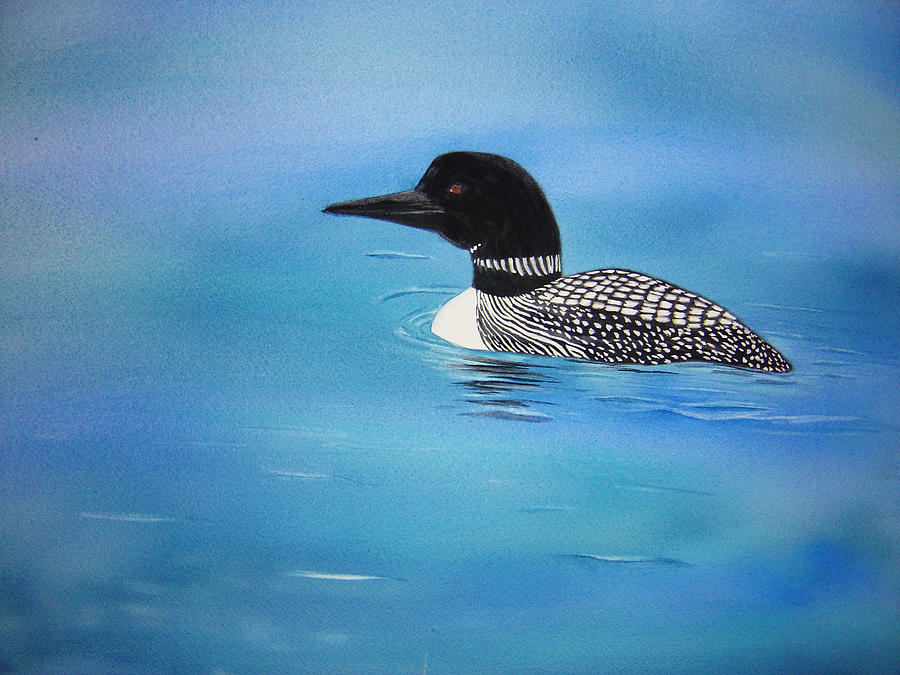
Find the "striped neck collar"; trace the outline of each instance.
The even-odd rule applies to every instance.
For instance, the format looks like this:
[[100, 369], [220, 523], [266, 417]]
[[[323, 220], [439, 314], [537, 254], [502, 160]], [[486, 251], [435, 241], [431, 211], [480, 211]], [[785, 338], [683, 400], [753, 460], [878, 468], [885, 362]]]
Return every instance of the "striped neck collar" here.
[[479, 254], [480, 245], [470, 249], [473, 266], [473, 286], [476, 290], [496, 296], [512, 296], [529, 292], [546, 284], [561, 276], [561, 261], [559, 253], [545, 255], [519, 256], [502, 258], [486, 257]]
[[485, 258], [479, 257], [473, 252], [472, 260], [476, 269], [501, 271], [522, 276], [533, 276], [542, 277], [561, 274], [561, 261], [560, 254], [536, 256], [500, 258]]

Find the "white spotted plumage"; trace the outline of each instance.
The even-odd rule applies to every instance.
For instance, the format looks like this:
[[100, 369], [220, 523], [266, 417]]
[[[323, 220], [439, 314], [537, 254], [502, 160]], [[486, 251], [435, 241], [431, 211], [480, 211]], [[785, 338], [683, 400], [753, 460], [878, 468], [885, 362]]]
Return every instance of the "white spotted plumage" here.
[[719, 362], [767, 371], [784, 372], [791, 367], [780, 354], [725, 309], [700, 296], [653, 277], [631, 271], [607, 269], [561, 277], [527, 293], [510, 296], [498, 296], [478, 291], [476, 295], [476, 322], [483, 343], [491, 350], [569, 357], [616, 363], [656, 364], [697, 360]]

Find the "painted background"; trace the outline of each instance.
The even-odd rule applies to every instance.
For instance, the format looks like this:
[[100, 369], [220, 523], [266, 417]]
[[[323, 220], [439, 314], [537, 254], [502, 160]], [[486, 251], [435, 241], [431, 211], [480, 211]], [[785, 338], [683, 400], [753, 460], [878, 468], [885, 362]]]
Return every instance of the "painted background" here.
[[[18, 672], [329, 672], [896, 671], [900, 666], [900, 501], [897, 334], [900, 303], [900, 11], [895, 3], [539, 3], [2, 3], [0, 22], [0, 670]], [[709, 366], [632, 369], [507, 355], [489, 357], [444, 345], [427, 331], [434, 310], [471, 280], [467, 255], [426, 232], [319, 213], [327, 203], [410, 188], [437, 154], [458, 148], [503, 153], [525, 166], [544, 187], [561, 225], [565, 271], [621, 266], [662, 277], [724, 304], [788, 356], [797, 372], [770, 377]]]

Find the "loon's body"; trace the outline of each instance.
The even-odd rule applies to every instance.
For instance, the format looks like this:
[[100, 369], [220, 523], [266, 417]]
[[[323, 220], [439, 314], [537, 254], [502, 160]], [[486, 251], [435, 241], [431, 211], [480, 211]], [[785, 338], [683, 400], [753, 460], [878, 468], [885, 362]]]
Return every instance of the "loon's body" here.
[[566, 357], [621, 364], [658, 364], [689, 361], [702, 361], [772, 372], [789, 372], [792, 366], [780, 353], [723, 308], [702, 297], [661, 280], [630, 270], [607, 269], [562, 276], [558, 227], [540, 187], [526, 171], [507, 158], [482, 153], [456, 152], [437, 157], [414, 190], [328, 206], [325, 212], [366, 216], [435, 231], [454, 244], [470, 251], [473, 268], [473, 285], [439, 310], [431, 327], [435, 335], [467, 348]]

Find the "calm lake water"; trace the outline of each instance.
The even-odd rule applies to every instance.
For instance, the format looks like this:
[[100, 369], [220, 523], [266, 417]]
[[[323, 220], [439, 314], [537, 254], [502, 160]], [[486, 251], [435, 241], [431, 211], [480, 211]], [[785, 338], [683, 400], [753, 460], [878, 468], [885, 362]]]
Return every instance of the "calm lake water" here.
[[[896, 660], [900, 480], [897, 458], [896, 286], [870, 284], [863, 268], [836, 273], [825, 261], [758, 255], [751, 261], [789, 279], [791, 287], [764, 293], [741, 285], [746, 253], [738, 248], [715, 251], [733, 276], [702, 291], [731, 297], [730, 307], [787, 354], [797, 370], [776, 376], [706, 365], [633, 368], [467, 351], [440, 342], [427, 328], [438, 305], [467, 283], [467, 256], [429, 235], [369, 221], [330, 218], [311, 210], [290, 220], [262, 220], [240, 240], [209, 244], [185, 267], [102, 279], [37, 275], [6, 300], [16, 320], [4, 330], [19, 348], [6, 373], [6, 438], [3, 456], [3, 644], [7, 668], [51, 672], [422, 672], [585, 672], [597, 670], [891, 670]], [[794, 305], [803, 279], [816, 289], [818, 303]]]
[[[114, 101], [124, 85], [102, 67], [122, 55], [108, 37], [20, 59], [3, 71], [7, 81], [58, 92], [41, 105], [26, 97], [3, 108], [16, 159], [4, 172], [0, 368], [0, 671], [46, 673], [292, 673], [895, 672], [900, 668], [900, 513], [898, 161], [890, 152], [897, 109], [792, 135], [751, 109], [746, 126], [730, 127], [718, 116], [728, 105], [664, 83], [695, 72], [683, 64], [649, 66], [631, 53], [625, 84], [639, 91], [644, 66], [653, 72], [643, 103], [681, 102], [684, 109], [637, 121], [564, 125], [542, 118], [479, 127], [463, 109], [467, 132], [425, 129], [402, 140], [264, 143], [265, 124], [247, 147], [214, 139], [185, 99], [227, 116], [236, 98], [204, 102], [222, 73], [201, 64], [218, 53], [202, 36], [171, 57], [196, 66], [173, 99], [160, 96], [154, 69], [131, 94], [136, 108], [155, 101], [131, 133], [70, 111]], [[455, 148], [501, 152], [524, 164], [545, 188], [561, 226], [565, 272], [620, 266], [661, 277], [725, 305], [793, 361], [795, 372], [776, 376], [701, 364], [637, 368], [469, 351], [443, 343], [428, 331], [436, 308], [470, 282], [469, 256], [431, 234], [380, 222], [323, 215], [327, 203], [409, 188], [435, 155]], [[136, 28], [139, 50], [169, 52]], [[753, 86], [764, 86], [787, 72], [761, 69]], [[226, 49], [222, 59], [272, 69]], [[171, 18], [158, 32], [178, 38], [182, 28]], [[873, 48], [862, 28], [854, 58]], [[860, 129], [888, 132], [871, 146]]]

